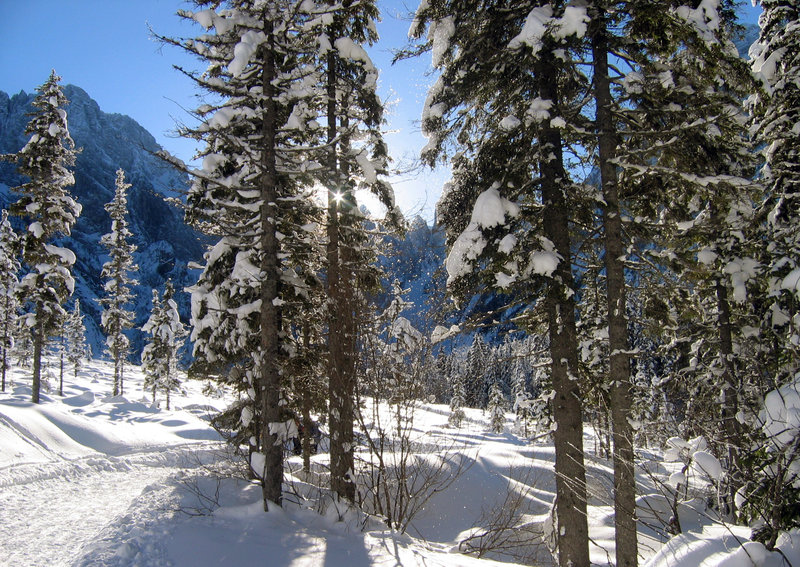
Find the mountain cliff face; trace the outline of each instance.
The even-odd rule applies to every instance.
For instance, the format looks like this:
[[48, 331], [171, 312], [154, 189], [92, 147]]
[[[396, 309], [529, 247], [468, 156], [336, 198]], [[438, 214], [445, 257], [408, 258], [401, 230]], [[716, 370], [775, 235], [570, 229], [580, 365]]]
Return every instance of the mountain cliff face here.
[[[73, 272], [76, 282], [75, 296], [80, 298], [82, 311], [86, 316], [87, 338], [96, 356], [104, 352], [104, 337], [99, 326], [101, 309], [95, 300], [103, 294], [100, 272], [108, 257], [105, 248], [99, 244], [100, 237], [110, 231], [111, 221], [104, 207], [114, 196], [116, 170], [122, 168], [131, 187], [128, 191], [129, 220], [137, 250], [134, 257], [140, 271], [133, 276], [140, 282], [134, 289], [136, 303], [130, 307], [136, 314], [136, 325], [140, 327], [148, 317], [153, 287], [161, 289], [168, 278], [174, 281], [183, 321], [188, 321], [189, 299], [183, 288], [194, 283], [196, 277], [188, 272], [187, 262], [201, 260], [204, 248], [200, 236], [183, 223], [183, 212], [164, 198], [179, 195], [188, 185], [187, 178], [152, 155], [161, 148], [150, 133], [128, 116], [103, 112], [84, 90], [68, 84], [63, 90], [70, 103], [66, 108], [70, 133], [80, 151], [74, 169], [76, 184], [69, 190], [84, 208], [70, 236], [62, 243], [75, 252], [78, 259]], [[11, 97], [0, 90], [0, 154], [16, 153], [28, 141], [25, 132], [35, 95], [22, 92]], [[24, 180], [17, 174], [13, 163], [0, 162], [0, 206], [4, 208], [18, 197], [10, 188], [20, 185]], [[144, 335], [137, 329], [129, 334], [137, 357], [144, 343]]]

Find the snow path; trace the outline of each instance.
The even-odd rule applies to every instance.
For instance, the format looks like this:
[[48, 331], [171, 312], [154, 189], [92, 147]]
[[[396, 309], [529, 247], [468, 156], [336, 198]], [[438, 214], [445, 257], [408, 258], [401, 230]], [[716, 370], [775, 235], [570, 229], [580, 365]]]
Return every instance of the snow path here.
[[[0, 566], [54, 567], [80, 564], [86, 548], [91, 548], [105, 530], [116, 531], [114, 527], [125, 523], [126, 513], [145, 491], [154, 497], [161, 487], [172, 485], [171, 479], [179, 470], [198, 466], [198, 460], [191, 458], [199, 446], [181, 448], [167, 448], [126, 458], [112, 457], [96, 457], [63, 463], [51, 463], [26, 471], [27, 480], [19, 478], [20, 468], [0, 472]], [[163, 514], [168, 512], [169, 499], [163, 493], [161, 498], [149, 498], [145, 504]], [[17, 472], [14, 484], [1, 482], [12, 472]]]

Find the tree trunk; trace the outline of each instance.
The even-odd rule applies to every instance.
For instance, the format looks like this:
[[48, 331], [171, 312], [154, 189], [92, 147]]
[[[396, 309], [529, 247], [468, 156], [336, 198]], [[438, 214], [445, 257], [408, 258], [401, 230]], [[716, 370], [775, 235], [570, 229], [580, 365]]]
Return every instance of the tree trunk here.
[[2, 357], [2, 388], [0, 391], [5, 392], [6, 390], [6, 378], [8, 366], [8, 350], [10, 343], [9, 323], [10, 319], [9, 311], [10, 303], [8, 285], [5, 285], [4, 305], [3, 334]]
[[113, 396], [117, 396], [120, 395], [120, 390], [119, 353], [118, 348], [116, 340], [112, 345], [111, 349], [114, 362], [114, 373], [113, 392]]
[[[328, 189], [328, 204], [329, 220], [327, 228], [328, 294], [329, 319], [328, 328], [329, 423], [330, 429], [331, 488], [340, 497], [352, 502], [355, 498], [355, 485], [351, 476], [354, 466], [353, 441], [353, 426], [354, 366], [351, 359], [355, 355], [350, 345], [352, 338], [352, 308], [348, 299], [348, 289], [351, 284], [341, 244], [339, 204], [343, 201], [344, 184], [337, 157], [337, 74], [336, 55], [332, 50], [327, 57], [328, 166], [331, 185]], [[334, 32], [329, 31], [329, 40], [333, 46], [335, 39]]]
[[[560, 567], [589, 567], [589, 549], [581, 399], [578, 378], [578, 348], [576, 331], [569, 221], [563, 187], [567, 186], [567, 177], [563, 164], [561, 132], [554, 128], [547, 128], [540, 143], [552, 153], [550, 158], [543, 158], [541, 165], [542, 195], [545, 210], [543, 225], [546, 237], [552, 241], [560, 259], [546, 298], [550, 343], [552, 384], [555, 394], [552, 405], [556, 429], [554, 433], [556, 486], [556, 534]], [[544, 53], [534, 72], [542, 81], [541, 95], [544, 100], [559, 101], [557, 77], [552, 52]]]
[[738, 402], [737, 387], [733, 362], [733, 351], [731, 321], [731, 311], [727, 287], [722, 280], [718, 279], [716, 283], [716, 291], [718, 314], [719, 349], [723, 372], [721, 378], [723, 387], [722, 391], [721, 420], [725, 442], [727, 448], [728, 490], [725, 496], [728, 510], [732, 517], [736, 518], [735, 494], [741, 486], [739, 451], [741, 443], [736, 417], [738, 410]]
[[[41, 373], [41, 361], [44, 341], [42, 325], [38, 324], [32, 329], [33, 349], [33, 365], [32, 388], [32, 403], [40, 403]], [[37, 313], [41, 313], [41, 309], [37, 309]]]
[[64, 353], [60, 353], [59, 382], [59, 396], [63, 396], [63, 387], [64, 365]]
[[278, 194], [277, 190], [276, 151], [277, 111], [275, 100], [275, 88], [272, 82], [277, 75], [273, 28], [272, 22], [265, 22], [265, 33], [268, 39], [262, 47], [262, 86], [265, 104], [262, 120], [262, 142], [260, 190], [261, 194], [260, 220], [261, 228], [261, 270], [264, 278], [261, 283], [260, 338], [260, 387], [262, 391], [262, 449], [265, 455], [265, 467], [262, 473], [262, 493], [265, 511], [268, 510], [268, 502], [282, 505], [283, 450], [277, 435], [270, 432], [270, 425], [280, 423], [280, 379], [279, 356], [280, 313], [276, 301], [279, 297], [280, 268], [278, 255], [279, 249], [276, 223]]
[[633, 433], [630, 422], [632, 403], [628, 333], [626, 311], [625, 255], [616, 168], [613, 161], [616, 156], [616, 134], [612, 111], [608, 61], [608, 41], [605, 14], [601, 10], [595, 15], [592, 39], [599, 165], [601, 176], [601, 190], [605, 204], [603, 208], [603, 223], [605, 238], [605, 260], [610, 357], [609, 366], [610, 398], [613, 448], [616, 567], [636, 567], [638, 563], [638, 550], [636, 524], [636, 493], [634, 469]]

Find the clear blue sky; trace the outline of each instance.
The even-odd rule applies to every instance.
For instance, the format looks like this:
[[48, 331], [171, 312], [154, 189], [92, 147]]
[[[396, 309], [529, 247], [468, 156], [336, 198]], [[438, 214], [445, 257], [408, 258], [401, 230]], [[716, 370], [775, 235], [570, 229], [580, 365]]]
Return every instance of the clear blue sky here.
[[[148, 25], [160, 34], [168, 36], [192, 36], [200, 30], [174, 15], [176, 10], [190, 5], [177, 0], [0, 0], [0, 89], [12, 95], [22, 90], [32, 92], [47, 79], [52, 68], [67, 82], [79, 86], [98, 102], [102, 110], [130, 115], [151, 132], [162, 146], [186, 161], [190, 161], [194, 148], [191, 143], [174, 137], [175, 120], [189, 120], [183, 108], [197, 107], [194, 84], [172, 68], [173, 63], [200, 69], [202, 64], [174, 48], [160, 45], [151, 38]], [[389, 117], [387, 141], [397, 165], [413, 159], [425, 142], [417, 124], [430, 80], [425, 74], [430, 61], [428, 56], [390, 66], [391, 49], [404, 46], [409, 25], [407, 14], [417, 6], [417, 0], [379, 0], [384, 20], [378, 25], [382, 41], [370, 51], [374, 61], [381, 70], [380, 91], [383, 98], [394, 102]], [[398, 203], [406, 214], [420, 214], [430, 222], [442, 185], [450, 175], [445, 170], [393, 179]], [[753, 8], [748, 1], [742, 8], [746, 21], [754, 22], [761, 8]]]

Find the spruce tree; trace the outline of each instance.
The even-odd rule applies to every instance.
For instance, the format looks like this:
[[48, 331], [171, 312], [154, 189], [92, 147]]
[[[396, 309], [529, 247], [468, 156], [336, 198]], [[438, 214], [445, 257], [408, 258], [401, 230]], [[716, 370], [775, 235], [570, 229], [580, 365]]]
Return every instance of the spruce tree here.
[[487, 407], [490, 417], [490, 430], [495, 433], [499, 434], [503, 432], [505, 427], [505, 414], [506, 402], [500, 382], [496, 380], [492, 384], [489, 391], [489, 399]]
[[453, 427], [460, 428], [462, 423], [465, 418], [464, 406], [466, 397], [464, 384], [463, 373], [455, 372], [450, 375], [450, 380], [452, 391], [452, 395], [449, 406], [450, 410], [450, 414], [448, 418], [448, 423]]
[[[752, 451], [744, 457], [747, 470], [743, 516], [754, 526], [753, 539], [763, 542], [769, 551], [774, 548], [779, 534], [800, 524], [800, 514], [797, 509], [797, 471], [798, 437], [788, 418], [787, 399], [796, 390], [797, 373], [800, 368], [800, 223], [800, 139], [797, 132], [800, 121], [800, 6], [793, 0], [761, 0], [762, 13], [759, 19], [760, 35], [750, 50], [752, 68], [762, 87], [749, 101], [753, 119], [752, 126], [763, 163], [760, 175], [767, 196], [759, 215], [766, 229], [759, 239], [762, 244], [761, 259], [765, 274], [760, 342], [764, 345], [767, 381], [760, 393], [768, 410], [760, 417]], [[781, 422], [781, 413], [784, 417], [781, 425], [769, 424], [774, 419]]]
[[341, 497], [354, 502], [355, 486], [350, 474], [354, 470], [353, 433], [358, 324], [356, 320], [356, 290], [365, 288], [370, 275], [365, 268], [371, 263], [362, 248], [370, 241], [363, 235], [362, 220], [354, 194], [357, 186], [368, 189], [386, 206], [389, 218], [396, 223], [398, 218], [391, 186], [380, 176], [386, 173], [387, 151], [380, 129], [383, 122], [383, 104], [377, 94], [377, 71], [364, 49], [378, 40], [375, 25], [378, 14], [375, 0], [356, 2], [348, 0], [340, 4], [325, 2], [319, 5], [319, 15], [328, 15], [331, 21], [321, 39], [320, 58], [324, 108], [327, 124], [320, 182], [327, 188], [326, 258], [327, 262], [329, 411], [331, 434], [331, 488]]
[[432, 0], [421, 3], [411, 30], [415, 38], [429, 37], [417, 51], [431, 49], [433, 65], [442, 73], [429, 91], [421, 126], [430, 139], [421, 156], [430, 165], [457, 150], [452, 160], [453, 181], [447, 186], [437, 208], [437, 218], [447, 228], [449, 288], [460, 298], [479, 291], [502, 290], [534, 308], [529, 313], [540, 315], [540, 321], [525, 321], [532, 329], [544, 322], [549, 330], [556, 462], [556, 536], [560, 566], [589, 564], [581, 399], [579, 390], [575, 295], [572, 261], [571, 223], [581, 209], [578, 189], [569, 176], [564, 148], [586, 124], [575, 102], [585, 79], [566, 56], [586, 31], [584, 8], [563, 2], [517, 2]]
[[765, 186], [768, 197], [764, 210], [767, 231], [763, 261], [767, 271], [768, 283], [765, 310], [764, 332], [778, 348], [773, 349], [771, 372], [776, 377], [776, 387], [788, 383], [800, 366], [800, 305], [798, 297], [800, 284], [800, 143], [797, 128], [800, 118], [800, 8], [794, 0], [761, 0], [762, 13], [759, 19], [760, 35], [750, 52], [752, 68], [762, 87], [749, 101], [756, 141], [760, 147], [764, 165], [761, 170], [761, 179]]
[[474, 408], [485, 408], [488, 401], [488, 391], [490, 384], [487, 380], [491, 367], [491, 350], [481, 335], [476, 334], [470, 347], [467, 352], [464, 368], [464, 380], [465, 395], [464, 406]]
[[150, 335], [149, 339], [142, 352], [142, 364], [145, 375], [144, 388], [151, 390], [154, 404], [158, 390], [164, 392], [166, 401], [166, 409], [170, 409], [170, 392], [178, 390], [180, 385], [177, 374], [178, 351], [182, 344], [186, 333], [178, 312], [177, 304], [173, 298], [174, 294], [174, 289], [170, 281], [166, 281], [163, 296], [159, 299], [158, 290], [153, 290], [151, 313], [149, 318], [143, 326], [142, 331]]
[[9, 355], [14, 345], [14, 331], [19, 309], [19, 301], [16, 294], [20, 264], [18, 259], [19, 249], [19, 238], [13, 229], [8, 219], [8, 212], [3, 209], [0, 221], [0, 348], [2, 350], [2, 358], [0, 362], [2, 377], [0, 391], [5, 392], [7, 372], [9, 368]]
[[69, 314], [64, 330], [67, 346], [66, 355], [68, 360], [73, 367], [74, 377], [77, 378], [79, 370], [87, 358], [88, 352], [88, 346], [86, 342], [86, 330], [80, 306], [80, 300], [76, 298], [72, 310]]
[[274, 3], [196, 1], [197, 11], [179, 11], [180, 16], [200, 24], [209, 31], [192, 40], [162, 39], [208, 61], [205, 73], [187, 73], [201, 88], [215, 96], [214, 105], [203, 105], [196, 111], [201, 125], [183, 130], [183, 135], [203, 141], [202, 168], [189, 172], [195, 177], [188, 199], [187, 218], [191, 223], [220, 240], [206, 253], [204, 269], [192, 291], [192, 337], [195, 356], [203, 365], [231, 381], [243, 397], [230, 416], [237, 429], [247, 428], [251, 470], [261, 481], [264, 506], [282, 503], [283, 442], [290, 417], [282, 409], [288, 383], [287, 366], [293, 341], [286, 314], [289, 305], [313, 291], [308, 284], [316, 278], [309, 263], [291, 260], [313, 252], [313, 223], [318, 221], [318, 210], [311, 193], [312, 173], [320, 164], [310, 158], [322, 148], [324, 132], [316, 120], [321, 76], [317, 64], [322, 22], [315, 3], [283, 0]]
[[133, 254], [137, 247], [130, 242], [132, 235], [128, 228], [128, 211], [126, 191], [132, 186], [125, 182], [125, 172], [120, 168], [116, 173], [115, 196], [105, 207], [111, 218], [111, 231], [102, 237], [100, 243], [108, 249], [110, 258], [104, 265], [100, 276], [106, 279], [104, 286], [105, 296], [97, 301], [104, 307], [101, 319], [101, 325], [106, 335], [107, 350], [114, 363], [113, 395], [122, 395], [124, 390], [123, 380], [124, 363], [130, 353], [130, 342], [124, 331], [132, 327], [133, 323], [134, 313], [126, 308], [133, 298], [131, 287], [138, 282], [130, 276], [139, 269], [134, 263]]
[[[608, 329], [608, 380], [615, 469], [615, 516], [618, 565], [637, 565], [633, 431], [631, 424], [633, 396], [630, 355], [629, 299], [636, 246], [651, 255], [655, 248], [673, 256], [675, 246], [688, 252], [696, 242], [682, 244], [675, 240], [666, 245], [660, 237], [672, 232], [669, 227], [683, 213], [682, 227], [696, 214], [717, 216], [715, 228], [747, 199], [737, 195], [746, 184], [746, 148], [737, 98], [748, 81], [731, 41], [733, 6], [729, 1], [711, 5], [599, 1], [590, 6], [586, 51], [592, 60], [594, 133], [586, 143], [594, 152], [592, 158], [599, 171]], [[724, 345], [726, 323], [719, 321], [720, 344]], [[723, 349], [720, 360], [730, 363], [730, 350]], [[721, 311], [726, 307], [724, 294], [717, 293]], [[622, 56], [625, 66], [615, 64]], [[725, 285], [715, 289], [725, 293]]]
[[17, 292], [24, 302], [24, 324], [31, 333], [33, 357], [32, 401], [39, 404], [43, 350], [49, 337], [55, 334], [65, 319], [63, 304], [73, 292], [75, 283], [70, 270], [76, 259], [73, 252], [57, 244], [56, 239], [68, 236], [82, 209], [66, 189], [74, 183], [73, 173], [67, 168], [74, 165], [76, 152], [68, 128], [65, 107], [67, 101], [59, 84], [60, 79], [53, 70], [47, 81], [37, 89], [37, 95], [33, 103], [35, 110], [25, 132], [31, 136], [27, 143], [16, 155], [19, 173], [29, 180], [13, 190], [22, 195], [11, 207], [11, 213], [26, 219], [26, 233], [22, 237], [22, 259], [27, 271], [19, 283]]

